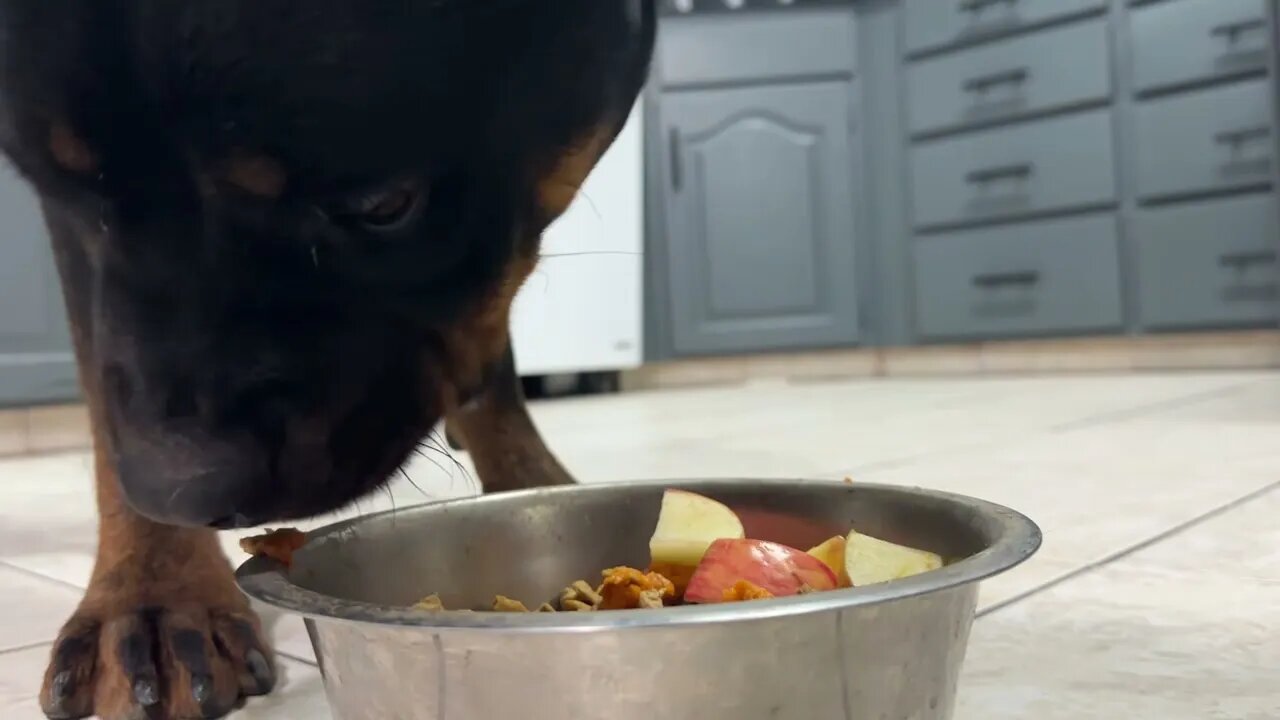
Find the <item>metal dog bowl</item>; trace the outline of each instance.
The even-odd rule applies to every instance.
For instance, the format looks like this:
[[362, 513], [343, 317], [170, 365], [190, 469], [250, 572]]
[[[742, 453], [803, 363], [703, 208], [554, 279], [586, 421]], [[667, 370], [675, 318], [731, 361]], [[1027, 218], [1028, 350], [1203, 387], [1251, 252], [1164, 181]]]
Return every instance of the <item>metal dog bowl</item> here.
[[[926, 490], [834, 482], [737, 480], [585, 485], [467, 499], [370, 516], [315, 531], [288, 571], [266, 558], [250, 560], [237, 573], [243, 589], [256, 600], [305, 617], [337, 720], [640, 720], [651, 718], [702, 720], [944, 720], [952, 715], [957, 681], [974, 615], [978, 581], [1012, 568], [1036, 552], [1041, 532], [1026, 516], [987, 502]], [[618, 565], [645, 566], [662, 491], [675, 486], [712, 496], [740, 512], [749, 536], [805, 547], [850, 529], [939, 553], [953, 562], [939, 571], [881, 585], [748, 603], [615, 612], [507, 614], [451, 612], [432, 614], [406, 608], [430, 593], [438, 593], [449, 608], [482, 607], [500, 593], [535, 607], [575, 579], [597, 580], [602, 569]]]

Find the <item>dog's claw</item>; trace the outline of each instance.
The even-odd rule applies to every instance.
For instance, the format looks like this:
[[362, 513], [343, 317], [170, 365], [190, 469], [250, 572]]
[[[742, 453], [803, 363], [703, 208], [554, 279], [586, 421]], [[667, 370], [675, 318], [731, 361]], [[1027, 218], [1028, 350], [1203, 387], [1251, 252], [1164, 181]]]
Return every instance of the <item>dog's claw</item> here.
[[256, 685], [256, 694], [264, 694], [270, 692], [274, 687], [276, 680], [274, 668], [261, 651], [252, 648], [246, 655], [246, 661], [250, 674]]
[[133, 686], [133, 695], [138, 704], [144, 707], [150, 707], [160, 703], [160, 695], [155, 682], [147, 679], [136, 680]]
[[74, 687], [71, 672], [64, 670], [57, 673], [54, 677], [52, 681], [50, 693], [52, 698], [55, 702], [62, 702], [74, 692]]
[[204, 706], [211, 697], [213, 690], [213, 681], [211, 677], [206, 675], [198, 675], [191, 678], [192, 694], [197, 704]]

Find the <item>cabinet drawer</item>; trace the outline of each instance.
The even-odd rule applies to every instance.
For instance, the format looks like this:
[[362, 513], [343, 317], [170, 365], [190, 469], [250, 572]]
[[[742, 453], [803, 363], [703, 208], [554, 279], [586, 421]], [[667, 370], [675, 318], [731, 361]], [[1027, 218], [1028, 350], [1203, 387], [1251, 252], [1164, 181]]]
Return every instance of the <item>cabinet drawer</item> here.
[[1104, 330], [1120, 327], [1122, 318], [1116, 222], [1112, 214], [952, 234], [919, 240], [915, 246], [917, 320], [920, 333], [927, 338], [985, 337]]
[[666, 87], [723, 82], [755, 82], [833, 74], [852, 75], [856, 66], [857, 47], [853, 16], [848, 10], [818, 10], [798, 13], [771, 13], [719, 14], [668, 21], [663, 24], [657, 50], [657, 69]]
[[912, 133], [921, 133], [1012, 117], [1104, 99], [1110, 94], [1109, 45], [1104, 21], [1098, 20], [1010, 40], [912, 64], [907, 73]]
[[904, 0], [905, 37], [908, 52], [913, 52], [947, 45], [985, 36], [995, 35], [1063, 18], [1101, 10], [1107, 5], [1106, 0]]
[[1277, 280], [1280, 276], [1276, 255], [1280, 242], [1275, 203], [1270, 195], [1258, 195], [1196, 204], [1143, 211], [1136, 216], [1133, 231], [1140, 272], [1140, 313], [1144, 325], [1151, 328], [1197, 327], [1267, 323], [1277, 319]]
[[1145, 199], [1264, 185], [1270, 182], [1273, 150], [1269, 83], [1265, 78], [1170, 98], [1139, 103], [1135, 114], [1138, 194]]
[[917, 145], [911, 152], [916, 226], [926, 227], [1001, 218], [1011, 218], [1046, 211], [1103, 205], [1114, 201], [1116, 194], [1111, 119], [1107, 109], [1019, 126], [1003, 127], [965, 137], [931, 141]]
[[1227, 75], [1265, 69], [1267, 63], [1268, 31], [1265, 0], [1176, 0], [1134, 8], [1131, 17], [1133, 40], [1133, 68], [1135, 88], [1140, 92]]

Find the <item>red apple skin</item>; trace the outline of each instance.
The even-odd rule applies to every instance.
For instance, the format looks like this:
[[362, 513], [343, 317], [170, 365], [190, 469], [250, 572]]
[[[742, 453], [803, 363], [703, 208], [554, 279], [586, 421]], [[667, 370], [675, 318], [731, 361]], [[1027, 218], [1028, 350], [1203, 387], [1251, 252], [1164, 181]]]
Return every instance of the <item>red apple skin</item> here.
[[800, 550], [776, 543], [751, 539], [723, 539], [713, 542], [689, 582], [684, 598], [687, 603], [704, 604], [723, 602], [725, 590], [742, 580], [746, 580], [778, 597], [796, 595], [805, 587], [817, 591], [838, 589], [838, 578], [822, 561]]
[[813, 519], [755, 507], [740, 508], [734, 507], [734, 511], [738, 516], [744, 527], [744, 537], [765, 540], [799, 548], [808, 548], [819, 544], [835, 535], [846, 536], [849, 527], [822, 523]]

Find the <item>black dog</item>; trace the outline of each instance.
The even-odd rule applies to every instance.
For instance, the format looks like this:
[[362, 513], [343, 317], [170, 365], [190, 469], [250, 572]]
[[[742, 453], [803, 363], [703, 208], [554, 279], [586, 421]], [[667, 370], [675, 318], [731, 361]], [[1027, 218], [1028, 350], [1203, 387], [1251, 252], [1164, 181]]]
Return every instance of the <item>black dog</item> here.
[[100, 543], [91, 587], [57, 644], [42, 695], [45, 711], [54, 718], [213, 718], [274, 685], [271, 655], [217, 545], [213, 529], [309, 516], [344, 505], [380, 486], [443, 417], [474, 455], [487, 491], [570, 481], [528, 422], [508, 346], [508, 304], [537, 261], [540, 233], [565, 207], [624, 121], [646, 77], [655, 24], [652, 0], [1, 0], [0, 145], [41, 195], [58, 260], [96, 440]]

